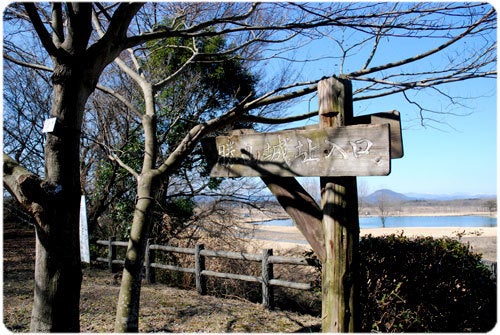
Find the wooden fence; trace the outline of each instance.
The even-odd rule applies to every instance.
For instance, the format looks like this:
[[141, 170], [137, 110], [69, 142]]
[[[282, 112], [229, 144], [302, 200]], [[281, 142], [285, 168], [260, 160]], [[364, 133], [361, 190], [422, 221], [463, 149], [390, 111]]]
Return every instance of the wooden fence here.
[[[262, 293], [262, 303], [265, 308], [273, 308], [273, 287], [278, 286], [301, 290], [309, 290], [313, 287], [308, 283], [303, 283], [274, 279], [273, 264], [281, 264], [311, 266], [315, 262], [311, 259], [295, 257], [273, 256], [273, 249], [263, 249], [261, 254], [257, 254], [209, 250], [205, 249], [203, 244], [198, 244], [193, 248], [184, 248], [152, 244], [148, 242], [145, 253], [144, 267], [146, 280], [150, 283], [155, 283], [155, 269], [160, 269], [190, 273], [194, 274], [197, 292], [202, 295], [206, 294], [207, 289], [206, 284], [206, 277], [210, 276], [252, 282], [261, 283]], [[256, 276], [219, 272], [204, 269], [206, 257], [232, 259], [253, 262], [260, 262], [262, 271], [260, 276]], [[193, 255], [195, 268], [185, 268], [175, 265], [155, 263], [155, 257], [157, 251], [164, 252], [170, 252]], [[95, 243], [108, 247], [108, 258], [99, 257], [95, 260], [102, 262], [106, 262], [110, 271], [115, 272], [118, 265], [124, 265], [124, 260], [117, 259], [116, 247], [127, 247], [128, 242], [116, 241], [114, 237], [110, 237], [108, 241], [103, 240], [99, 240]]]

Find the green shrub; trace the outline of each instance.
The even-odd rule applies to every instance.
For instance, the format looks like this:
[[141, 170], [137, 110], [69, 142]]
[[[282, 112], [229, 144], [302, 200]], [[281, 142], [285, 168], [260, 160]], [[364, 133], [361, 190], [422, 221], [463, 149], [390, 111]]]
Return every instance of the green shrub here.
[[362, 331], [401, 332], [484, 332], [492, 329], [496, 322], [496, 282], [492, 277], [492, 273], [481, 261], [480, 255], [471, 252], [468, 246], [450, 238], [434, 239], [430, 237], [424, 237], [412, 239], [402, 236], [391, 235], [382, 237], [367, 236], [360, 239], [360, 294]]

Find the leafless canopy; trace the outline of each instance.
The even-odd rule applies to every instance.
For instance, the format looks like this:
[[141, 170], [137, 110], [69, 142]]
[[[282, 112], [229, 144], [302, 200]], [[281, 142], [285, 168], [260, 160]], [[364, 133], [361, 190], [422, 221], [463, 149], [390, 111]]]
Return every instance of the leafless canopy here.
[[[122, 55], [123, 61], [141, 60], [155, 52], [154, 46], [145, 48], [144, 43], [162, 38], [177, 37], [193, 40], [190, 46], [171, 46], [188, 49], [193, 55], [185, 62], [208, 62], [212, 56], [198, 52], [196, 45], [198, 39], [208, 36], [223, 35], [228, 42], [222, 53], [238, 53], [262, 78], [260, 90], [244, 107], [249, 110], [314, 92], [320, 76], [343, 75], [355, 82], [354, 101], [376, 98], [398, 93], [425, 112], [425, 105], [413, 100], [407, 91], [430, 88], [450, 99], [454, 97], [441, 88], [444, 84], [476, 78], [492, 78], [496, 76], [496, 13], [490, 4], [482, 3], [295, 3], [153, 3], [137, 4], [115, 3], [97, 3], [93, 4], [94, 22], [102, 28], [103, 36], [87, 49], [88, 55], [97, 52], [109, 43], [120, 44], [134, 57]], [[18, 4], [12, 4], [6, 8], [4, 17], [6, 21], [4, 58], [13, 62], [46, 68], [51, 66], [40, 61], [46, 57], [18, 44], [20, 38], [26, 39], [32, 33], [24, 21], [33, 16]], [[42, 13], [35, 27], [47, 32], [41, 42], [52, 55], [62, 52], [58, 45], [64, 41], [60, 24], [64, 17], [61, 3], [51, 6], [39, 3], [32, 6], [31, 12], [37, 9]], [[182, 72], [184, 65], [154, 83], [154, 89], [158, 89]], [[121, 29], [128, 29], [127, 38], [118, 40], [113, 39]], [[119, 23], [131, 21], [131, 26], [123, 27]], [[14, 31], [10, 26], [25, 27]], [[51, 36], [48, 32], [51, 27], [54, 32]], [[100, 38], [94, 30], [95, 39]]]

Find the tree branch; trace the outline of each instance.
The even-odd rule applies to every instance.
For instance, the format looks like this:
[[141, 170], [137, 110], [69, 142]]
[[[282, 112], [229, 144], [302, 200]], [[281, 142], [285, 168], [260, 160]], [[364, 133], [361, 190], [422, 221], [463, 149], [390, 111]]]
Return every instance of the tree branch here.
[[187, 133], [177, 147], [172, 152], [157, 170], [158, 173], [162, 175], [168, 175], [171, 170], [176, 168], [186, 156], [190, 154], [195, 147], [199, 142], [201, 138], [208, 134], [217, 130], [224, 126], [234, 123], [246, 110], [245, 106], [248, 99], [250, 99], [251, 95], [249, 95], [238, 104], [232, 108], [226, 113], [216, 118], [214, 118], [202, 124], [198, 124], [192, 128]]
[[[106, 31], [98, 41], [88, 48], [88, 54], [96, 56], [96, 62], [106, 65], [116, 58], [120, 52], [127, 48], [124, 44], [129, 26], [130, 23], [136, 14], [145, 3], [121, 3], [113, 14]], [[100, 24], [94, 11], [93, 12], [93, 21], [97, 23], [96, 27], [100, 27]], [[104, 7], [103, 10], [105, 12]]]
[[127, 99], [124, 96], [110, 88], [97, 84], [96, 88], [106, 93], [111, 95], [121, 102], [136, 115], [141, 118], [142, 118], [143, 114]]
[[381, 71], [386, 69], [393, 68], [403, 65], [411, 63], [429, 56], [434, 54], [450, 46], [463, 38], [468, 35], [482, 23], [495, 13], [495, 9], [492, 9], [484, 16], [469, 27], [465, 31], [444, 43], [433, 49], [428, 50], [428, 51], [415, 56], [404, 59], [396, 62], [388, 63], [383, 65], [352, 72], [346, 75], [349, 78], [354, 78], [359, 76]]
[[282, 124], [300, 121], [313, 117], [318, 116], [318, 111], [314, 111], [309, 113], [296, 116], [289, 117], [283, 118], [269, 118], [260, 116], [250, 115], [243, 115], [240, 119], [244, 122], [251, 122], [265, 124]]
[[3, 155], [3, 183], [6, 188], [24, 207], [38, 219], [43, 212], [43, 208], [40, 204], [46, 195], [43, 188], [44, 182], [36, 175], [30, 172], [5, 153]]
[[23, 4], [36, 32], [39, 37], [42, 44], [51, 57], [57, 57], [61, 56], [59, 49], [55, 46], [49, 33], [45, 27], [37, 11], [36, 7], [34, 3], [28, 3], [28, 2]]
[[63, 20], [62, 15], [62, 3], [55, 2], [53, 3], [52, 16], [52, 20], [51, 25], [53, 30], [52, 39], [53, 42], [58, 48], [60, 45], [64, 40]]
[[109, 159], [118, 163], [118, 165], [125, 169], [127, 171], [131, 174], [137, 179], [139, 177], [139, 173], [138, 173], [132, 168], [127, 164], [120, 159], [116, 154], [112, 153], [111, 152], [108, 156]]
[[7, 54], [5, 54], [4, 52], [3, 57], [9, 61], [21, 66], [39, 70], [41, 70], [49, 72], [53, 72], [53, 69], [44, 65], [32, 63], [24, 62], [16, 59]]
[[[317, 89], [317, 84], [321, 79], [317, 80], [306, 83], [298, 83], [282, 87], [269, 92], [258, 98], [248, 103], [244, 107], [248, 110], [255, 109], [264, 106], [288, 100], [302, 96], [311, 93], [315, 92]], [[271, 96], [274, 94], [288, 89], [294, 87], [303, 86], [305, 85], [310, 85], [309, 87], [303, 88], [295, 91], [289, 92], [279, 95]]]

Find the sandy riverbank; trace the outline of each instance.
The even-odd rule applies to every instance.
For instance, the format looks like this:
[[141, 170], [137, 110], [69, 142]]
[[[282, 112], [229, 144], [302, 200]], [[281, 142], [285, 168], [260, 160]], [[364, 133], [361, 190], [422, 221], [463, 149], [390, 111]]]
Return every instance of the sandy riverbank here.
[[[482, 254], [484, 259], [491, 261], [496, 261], [497, 251], [497, 227], [475, 227], [471, 228], [459, 227], [411, 227], [409, 228], [373, 228], [361, 229], [360, 236], [370, 235], [375, 236], [379, 236], [395, 234], [402, 234], [408, 237], [425, 236], [430, 236], [435, 238], [448, 237], [457, 239], [460, 238], [462, 242], [469, 243], [473, 251]], [[282, 249], [282, 250], [294, 248], [310, 249], [305, 239], [296, 227], [268, 226], [260, 226], [256, 228], [254, 238], [259, 246], [265, 248]]]
[[[471, 211], [467, 212], [427, 212], [429, 213], [423, 212], [411, 212], [405, 213], [407, 212], [396, 214], [390, 214], [385, 217], [397, 217], [402, 216], [407, 217], [411, 216], [412, 217], [431, 217], [448, 216], [446, 217], [453, 216], [470, 216], [493, 217], [497, 217], [497, 213], [483, 212], [476, 212]], [[360, 215], [360, 217], [373, 217], [377, 218], [381, 215]]]

